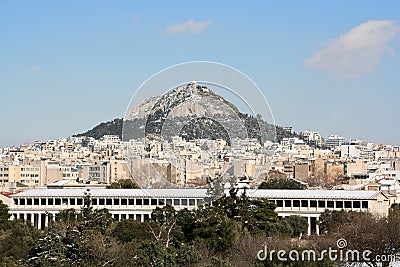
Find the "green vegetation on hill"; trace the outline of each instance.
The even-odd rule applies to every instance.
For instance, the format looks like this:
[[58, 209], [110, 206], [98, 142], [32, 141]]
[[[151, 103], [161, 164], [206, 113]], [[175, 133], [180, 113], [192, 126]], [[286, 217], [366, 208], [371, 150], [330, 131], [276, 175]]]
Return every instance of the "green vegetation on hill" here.
[[[215, 122], [209, 125], [200, 119], [196, 120], [197, 124], [192, 122], [183, 128], [181, 134], [184, 138], [188, 140], [198, 138], [202, 138], [217, 139], [225, 137], [227, 133], [222, 127], [218, 127], [219, 131], [211, 131], [208, 127], [215, 127], [217, 124]], [[117, 118], [112, 121], [101, 123], [92, 129], [82, 133], [73, 135], [77, 137], [83, 136], [92, 137], [96, 139], [100, 139], [105, 135], [118, 135], [121, 139], [122, 137], [123, 119]], [[246, 128], [248, 129], [250, 137], [256, 137], [256, 132], [254, 129], [258, 128], [258, 124], [256, 118], [247, 116], [247, 114], [242, 114], [242, 118], [246, 118]], [[279, 142], [284, 138], [288, 138], [297, 136], [296, 133], [291, 133], [286, 131], [280, 126], [276, 126], [276, 141]], [[272, 125], [269, 127], [273, 127]]]
[[92, 129], [85, 132], [73, 136], [79, 137], [82, 136], [92, 137], [96, 139], [100, 139], [101, 138], [105, 135], [117, 135], [121, 138], [123, 137], [122, 136], [123, 119], [117, 118], [111, 121], [101, 123]]

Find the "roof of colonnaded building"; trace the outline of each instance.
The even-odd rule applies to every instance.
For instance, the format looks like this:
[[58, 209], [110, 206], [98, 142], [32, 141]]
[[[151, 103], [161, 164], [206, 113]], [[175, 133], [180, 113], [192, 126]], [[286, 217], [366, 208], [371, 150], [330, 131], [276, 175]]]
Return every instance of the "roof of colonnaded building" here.
[[[207, 189], [123, 189], [75, 188], [71, 188], [67, 189], [35, 189], [27, 190], [17, 194], [13, 195], [13, 197], [80, 197], [84, 196], [85, 192], [90, 194], [93, 197], [167, 197], [172, 197], [203, 198], [207, 196]], [[372, 191], [332, 190], [278, 190], [260, 189], [255, 191], [247, 191], [248, 196], [254, 198], [283, 199], [367, 199], [375, 199], [377, 195], [382, 194], [380, 191]], [[241, 191], [237, 194], [241, 194], [242, 190]]]
[[27, 190], [17, 194], [13, 195], [13, 197], [81, 197], [88, 193], [93, 197], [160, 197], [175, 197], [202, 198], [206, 197], [206, 189], [118, 189], [78, 188], [70, 188], [66, 189], [35, 189]]
[[371, 191], [361, 190], [357, 191], [347, 190], [278, 190], [260, 189], [253, 192], [248, 193], [249, 197], [259, 198], [280, 199], [335, 199], [350, 199], [348, 200], [357, 199], [375, 199], [377, 195], [382, 194], [380, 191]]

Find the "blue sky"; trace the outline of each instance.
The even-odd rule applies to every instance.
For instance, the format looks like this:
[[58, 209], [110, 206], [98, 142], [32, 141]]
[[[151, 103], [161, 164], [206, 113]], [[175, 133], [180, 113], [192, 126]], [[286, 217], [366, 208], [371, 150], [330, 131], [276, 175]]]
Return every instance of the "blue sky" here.
[[310, 129], [320, 131], [323, 136], [335, 133], [351, 138], [360, 138], [378, 143], [400, 144], [400, 126], [398, 122], [400, 87], [400, 1], [394, 1], [187, 1], [0, 1], [0, 81], [1, 103], [0, 146], [12, 145], [67, 136], [84, 131], [101, 122], [123, 116], [130, 99], [140, 84], [153, 74], [172, 65], [189, 61], [201, 60], [218, 62], [229, 65], [245, 73], [259, 85], [270, 104], [277, 124], [292, 127], [297, 131]]

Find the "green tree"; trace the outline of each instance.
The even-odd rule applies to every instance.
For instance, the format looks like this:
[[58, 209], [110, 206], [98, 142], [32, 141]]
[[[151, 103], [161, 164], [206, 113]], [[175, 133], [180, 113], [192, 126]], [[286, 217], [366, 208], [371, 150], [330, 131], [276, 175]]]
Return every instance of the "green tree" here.
[[188, 242], [192, 242], [195, 238], [196, 237], [194, 232], [196, 225], [195, 226], [196, 220], [196, 214], [194, 211], [188, 210], [187, 208], [180, 210], [179, 209], [177, 216], [177, 223], [181, 230], [179, 235], [177, 235], [177, 239], [180, 241]]
[[6, 228], [8, 224], [10, 215], [8, 212], [9, 212], [9, 209], [7, 205], [5, 205], [0, 199], [0, 230]]
[[225, 179], [223, 176], [219, 176], [211, 183], [207, 184], [207, 195], [209, 199], [209, 201], [208, 202], [212, 204], [214, 201], [224, 196], [225, 196], [224, 188], [226, 180]]
[[136, 189], [141, 188], [131, 179], [121, 179], [116, 182], [111, 183], [111, 185], [107, 188], [116, 189]]
[[270, 202], [266, 199], [250, 199], [247, 195], [245, 189], [239, 197], [238, 195], [238, 190], [233, 188], [229, 192], [229, 196], [223, 196], [214, 202], [214, 206], [224, 212], [228, 218], [240, 222], [243, 230], [245, 228], [251, 232], [262, 231], [266, 231], [269, 227], [269, 226], [277, 221], [277, 213], [274, 211], [276, 207], [275, 203]]
[[155, 240], [164, 242], [166, 248], [168, 248], [174, 237], [174, 233], [178, 226], [177, 223], [178, 218], [177, 213], [171, 205], [167, 205], [162, 208], [158, 207], [153, 211], [151, 217], [151, 221], [148, 225], [151, 233], [155, 239]]
[[138, 221], [131, 219], [127, 219], [129, 220], [123, 220], [115, 224], [114, 228], [112, 230], [111, 235], [117, 239], [119, 241], [125, 244], [135, 240], [135, 241], [148, 240], [153, 239], [153, 235], [150, 232], [146, 223], [142, 223]]
[[292, 215], [293, 216], [286, 217], [282, 220], [286, 220], [291, 227], [293, 231], [291, 235], [292, 238], [301, 236], [302, 235], [307, 233], [308, 225], [308, 220], [305, 218], [300, 216]]
[[318, 224], [319, 222], [320, 233], [325, 234], [333, 230], [334, 230], [334, 228], [343, 223], [347, 220], [346, 212], [344, 210], [338, 211], [325, 210], [325, 211], [320, 215]]
[[223, 252], [230, 248], [233, 244], [237, 231], [237, 223], [233, 220], [228, 218], [228, 217], [221, 209], [214, 207], [205, 205], [204, 207], [200, 208], [195, 211], [195, 217], [194, 228], [193, 232], [196, 240], [200, 240], [205, 243], [208, 247], [216, 252]]
[[251, 201], [251, 206], [252, 212], [250, 217], [249, 218], [250, 224], [256, 225], [258, 229], [267, 233], [271, 226], [272, 225], [278, 221], [278, 214], [274, 211], [276, 207], [276, 205], [275, 204], [270, 202], [266, 199], [256, 199]]
[[84, 206], [78, 214], [75, 210], [65, 210], [56, 215], [56, 220], [50, 224], [46, 230], [43, 238], [38, 241], [31, 251], [28, 262], [30, 266], [99, 266], [110, 263], [118, 257], [118, 252], [120, 248], [117, 244], [116, 240], [110, 236], [106, 235], [107, 230], [113, 222], [112, 216], [106, 209], [98, 210], [93, 210], [90, 204], [90, 195], [84, 196]]
[[[41, 236], [40, 231], [35, 228], [28, 222], [18, 220], [16, 221], [10, 221], [8, 225], [8, 229], [4, 230], [0, 230], [0, 263], [9, 262], [7, 263], [13, 262], [16, 264], [19, 262], [24, 262], [28, 257], [29, 253], [31, 249], [38, 241]], [[10, 266], [9, 264], [4, 266]]]
[[293, 228], [290, 223], [286, 220], [284, 219], [280, 219], [282, 220], [277, 220], [275, 223], [271, 224], [269, 224], [267, 229], [266, 230], [267, 235], [270, 237], [274, 236], [278, 236], [281, 238], [288, 238], [292, 236], [293, 234]]
[[292, 179], [284, 178], [273, 178], [265, 182], [262, 182], [258, 188], [259, 189], [287, 189], [298, 190], [302, 190], [308, 188], [304, 185]]
[[167, 248], [160, 242], [156, 240], [147, 240], [140, 242], [137, 248], [135, 258], [135, 266], [159, 266], [163, 267], [172, 266], [176, 266], [176, 262], [175, 255], [169, 252], [168, 248]]

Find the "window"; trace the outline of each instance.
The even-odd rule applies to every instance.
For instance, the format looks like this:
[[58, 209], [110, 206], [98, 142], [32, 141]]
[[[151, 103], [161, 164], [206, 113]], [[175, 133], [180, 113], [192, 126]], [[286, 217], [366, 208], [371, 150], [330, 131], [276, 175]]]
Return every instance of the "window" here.
[[166, 205], [171, 205], [172, 207], [172, 199], [166, 199]]
[[336, 208], [343, 208], [343, 201], [336, 201]]
[[327, 201], [327, 207], [330, 208], [334, 208], [334, 201]]
[[60, 198], [56, 198], [55, 201], [55, 205], [61, 205], [61, 199]]
[[345, 201], [344, 204], [345, 208], [352, 208], [352, 206], [351, 201]]
[[204, 204], [204, 200], [202, 199], [198, 199], [197, 202], [198, 206], [203, 205]]
[[293, 207], [300, 207], [300, 200], [293, 200]]
[[189, 206], [195, 206], [195, 199], [189, 199]]
[[363, 208], [367, 209], [369, 207], [368, 202], [369, 201], [362, 201], [362, 208]]
[[163, 206], [165, 203], [164, 199], [158, 199], [158, 205]]
[[114, 205], [119, 205], [120, 203], [120, 199], [119, 198], [115, 198], [114, 201]]
[[47, 199], [48, 205], [53, 205], [54, 203], [54, 199], [53, 198], [49, 198]]
[[76, 198], [71, 198], [70, 201], [70, 205], [75, 205], [76, 204], [75, 201], [76, 203], [75, 199]]
[[315, 200], [310, 200], [310, 207], [317, 207], [317, 201]]
[[285, 203], [285, 207], [291, 207], [291, 200], [285, 200], [284, 203]]
[[19, 199], [14, 199], [15, 206], [16, 205], [18, 205]]
[[157, 199], [151, 199], [151, 204], [152, 206], [156, 206], [157, 204]]
[[45, 198], [41, 198], [41, 205], [46, 205], [46, 199]]
[[180, 204], [180, 199], [174, 199], [174, 206], [179, 206]]
[[78, 198], [77, 201], [77, 205], [81, 206], [82, 204], [83, 206], [83, 199], [82, 198]]
[[187, 206], [187, 199], [181, 199], [181, 205], [183, 206]]
[[283, 200], [276, 200], [276, 203], [277, 207], [283, 207]]
[[129, 199], [128, 204], [129, 205], [135, 205], [135, 199]]
[[101, 198], [100, 200], [99, 198], [99, 205], [104, 205], [105, 203], [105, 199]]
[[67, 198], [63, 198], [62, 201], [63, 206], [64, 205], [68, 205], [68, 199]]
[[149, 205], [149, 199], [143, 199], [143, 205]]
[[20, 205], [25, 205], [25, 199], [20, 199]]
[[321, 208], [325, 208], [325, 201], [323, 200], [319, 200], [318, 203], [318, 207]]
[[360, 201], [353, 201], [353, 208], [358, 208], [356, 209], [360, 208], [361, 204], [360, 206]]
[[95, 198], [93, 199], [92, 200], [92, 205], [97, 205], [98, 201], [98, 200], [99, 199]]
[[32, 205], [32, 200], [33, 199], [29, 198], [27, 200], [27, 205]]
[[136, 199], [136, 205], [142, 205], [143, 202], [142, 199]]
[[112, 199], [107, 198], [106, 201], [106, 205], [112, 205]]
[[127, 205], [127, 199], [123, 198], [125, 199], [121, 199], [121, 205]]
[[301, 207], [308, 207], [308, 200], [301, 200]]
[[38, 198], [34, 198], [34, 205], [39, 205], [39, 199]]

